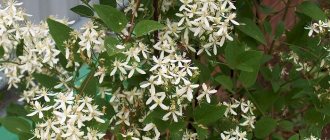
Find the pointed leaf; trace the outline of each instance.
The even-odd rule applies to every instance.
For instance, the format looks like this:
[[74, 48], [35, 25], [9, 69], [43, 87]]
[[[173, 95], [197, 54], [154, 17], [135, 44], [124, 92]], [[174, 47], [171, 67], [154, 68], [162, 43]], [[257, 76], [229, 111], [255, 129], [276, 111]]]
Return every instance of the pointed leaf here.
[[246, 25], [242, 25], [238, 26], [238, 29], [247, 35], [253, 38], [263, 44], [266, 44], [265, 38], [263, 34], [259, 28], [255, 23], [255, 22], [250, 19], [244, 18], [241, 22], [245, 24]]
[[92, 17], [94, 14], [93, 10], [88, 7], [84, 5], [80, 5], [76, 6], [72, 8], [71, 7], [71, 11], [72, 11], [80, 15], [80, 16], [87, 17]]
[[276, 128], [277, 123], [276, 120], [273, 119], [269, 117], [264, 117], [262, 118], [258, 121], [256, 122], [255, 129], [255, 136], [260, 139], [263, 139], [272, 133]]
[[224, 75], [220, 75], [216, 77], [215, 80], [220, 84], [226, 89], [227, 89], [232, 92], [233, 84], [233, 82], [229, 76]]
[[316, 4], [315, 2], [308, 1], [304, 1], [304, 2], [297, 6], [298, 11], [299, 11], [304, 14], [310, 17], [315, 20], [320, 20], [325, 21], [323, 20], [327, 19], [327, 17], [321, 8], [317, 5]]
[[139, 37], [147, 34], [153, 31], [160, 30], [158, 29], [162, 29], [166, 26], [156, 21], [150, 20], [143, 20], [138, 23], [137, 24], [134, 29], [134, 31], [137, 37]]
[[68, 40], [70, 36], [70, 32], [71, 32], [74, 30], [72, 29], [66, 25], [54, 20], [53, 20], [49, 18], [48, 17], [47, 22], [49, 27], [49, 31], [56, 44], [56, 45], [63, 55], [65, 55], [64, 41]]
[[103, 22], [112, 30], [117, 33], [121, 32], [126, 26], [128, 22], [128, 21], [126, 18], [125, 14], [115, 8], [112, 7], [107, 5], [94, 5], [95, 10], [98, 15]]

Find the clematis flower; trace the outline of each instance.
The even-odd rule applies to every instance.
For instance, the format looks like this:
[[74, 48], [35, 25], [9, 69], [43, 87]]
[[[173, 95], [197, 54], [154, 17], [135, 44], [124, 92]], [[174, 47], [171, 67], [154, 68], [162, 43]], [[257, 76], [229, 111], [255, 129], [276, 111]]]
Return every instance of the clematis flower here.
[[202, 100], [203, 97], [205, 97], [207, 102], [210, 103], [211, 102], [210, 95], [215, 93], [218, 91], [216, 90], [209, 89], [205, 83], [203, 83], [202, 86], [203, 91], [201, 93], [197, 98], [197, 100], [200, 100], [198, 101]]
[[26, 115], [29, 116], [33, 116], [37, 114], [38, 114], [39, 118], [43, 118], [44, 114], [43, 116], [43, 111], [47, 111], [51, 109], [53, 107], [49, 106], [46, 106], [44, 107], [41, 105], [40, 104], [38, 101], [35, 101], [33, 105], [34, 111], [31, 113]]

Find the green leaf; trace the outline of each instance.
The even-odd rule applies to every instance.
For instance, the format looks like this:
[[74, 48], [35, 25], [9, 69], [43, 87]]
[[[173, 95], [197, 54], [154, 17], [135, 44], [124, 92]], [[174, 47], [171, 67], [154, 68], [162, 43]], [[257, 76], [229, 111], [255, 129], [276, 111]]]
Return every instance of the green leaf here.
[[258, 71], [256, 70], [257, 71], [250, 72], [242, 71], [239, 76], [239, 81], [241, 81], [243, 85], [247, 88], [253, 86], [256, 81], [258, 75]]
[[285, 140], [282, 135], [283, 134], [274, 133], [276, 134], [272, 134], [272, 140]]
[[117, 7], [117, 3], [116, 0], [99, 0], [99, 3], [102, 5], [108, 5], [113, 7]]
[[56, 44], [56, 48], [61, 51], [61, 54], [58, 55], [60, 61], [59, 61], [60, 63], [65, 69], [69, 71], [73, 71], [74, 69], [73, 67], [69, 68], [66, 68], [67, 62], [67, 61], [65, 57], [65, 49], [64, 42], [70, 38], [70, 33], [74, 30], [72, 29], [66, 25], [52, 19], [48, 18], [47, 21], [49, 27], [49, 31]]
[[285, 131], [289, 131], [289, 132], [293, 130], [294, 124], [292, 122], [285, 120], [283, 120], [279, 122], [279, 128], [280, 128]]
[[229, 76], [224, 75], [220, 75], [216, 77], [215, 80], [217, 82], [222, 85], [225, 89], [227, 89], [232, 92], [233, 84], [233, 82]]
[[273, 119], [269, 117], [264, 117], [262, 118], [258, 121], [256, 123], [254, 133], [255, 131], [255, 136], [260, 139], [263, 139], [272, 133], [276, 128], [277, 123], [276, 120]]
[[236, 68], [243, 71], [250, 72], [257, 71], [259, 68], [261, 61], [263, 57], [263, 53], [259, 51], [247, 51], [238, 56], [237, 63], [237, 64]]
[[238, 29], [247, 35], [253, 38], [263, 44], [266, 44], [266, 42], [263, 34], [259, 28], [255, 23], [255, 22], [250, 19], [245, 18], [240, 21], [246, 25], [242, 25], [238, 26]]
[[139, 22], [138, 22], [134, 29], [134, 33], [136, 34], [136, 37], [139, 37], [147, 34], [154, 31], [162, 29], [166, 26], [156, 21], [150, 20], [143, 20]]
[[45, 87], [49, 89], [53, 89], [55, 85], [56, 87], [57, 83], [58, 85], [60, 81], [56, 78], [52, 76], [49, 76], [44, 74], [34, 73], [33, 76], [38, 83]]
[[157, 127], [160, 132], [166, 132], [166, 131], [170, 124], [168, 122], [161, 119], [154, 118], [153, 122]]
[[264, 28], [267, 33], [271, 34], [272, 32], [272, 27], [269, 21], [265, 21], [264, 24]]
[[25, 133], [23, 132], [27, 133], [30, 133], [32, 129], [32, 127], [30, 123], [26, 120], [20, 117], [18, 117], [6, 116], [8, 117], [0, 118], [0, 121], [3, 127], [7, 129], [9, 131], [16, 134]]
[[112, 56], [118, 53], [120, 51], [116, 48], [116, 44], [117, 45], [120, 43], [115, 37], [109, 36], [105, 38], [105, 42], [104, 44], [106, 45], [106, 49], [109, 56]]
[[319, 112], [315, 109], [309, 109], [309, 110], [305, 112], [303, 117], [304, 117], [305, 122], [309, 124], [322, 124], [324, 120], [323, 119], [325, 115]]
[[96, 96], [98, 88], [97, 89], [98, 85], [99, 82], [96, 77], [94, 77], [95, 71], [93, 70], [91, 70], [79, 88], [79, 94], [81, 95]]
[[199, 125], [195, 124], [193, 124], [193, 126], [196, 130], [197, 131], [198, 139], [203, 140], [207, 138], [208, 138], [209, 132], [208, 133], [208, 128], [200, 124]]
[[239, 79], [245, 87], [249, 87], [253, 85], [256, 81], [258, 74], [260, 66], [261, 61], [263, 57], [263, 56], [262, 52], [258, 51], [248, 51], [241, 54], [238, 59], [238, 64], [236, 68], [242, 70], [242, 71], [240, 74]]
[[21, 39], [20, 42], [16, 47], [16, 56], [20, 56], [23, 55], [24, 47], [24, 40]]
[[90, 17], [94, 16], [94, 14], [93, 10], [88, 7], [84, 5], [79, 5], [77, 6], [76, 6], [72, 8], [71, 7], [71, 11], [72, 11], [80, 15], [81, 16], [86, 17]]
[[112, 30], [117, 33], [121, 32], [126, 26], [128, 22], [125, 15], [120, 11], [115, 8], [112, 7], [107, 5], [94, 5], [95, 10], [98, 15], [103, 22]]
[[35, 136], [31, 133], [23, 132], [19, 132], [21, 133], [17, 134], [19, 138], [19, 140], [38, 140], [36, 138], [30, 139]]
[[257, 91], [253, 93], [251, 93], [252, 98], [255, 100], [256, 104], [258, 104], [260, 106], [260, 110], [263, 112], [267, 112], [274, 103], [276, 100], [278, 95], [275, 93], [271, 91], [261, 90], [259, 91]]
[[211, 77], [210, 73], [212, 72], [207, 65], [203, 64], [196, 60], [193, 60], [195, 65], [199, 68], [200, 72], [199, 80], [202, 82], [208, 81]]
[[2, 58], [4, 56], [5, 52], [3, 46], [0, 46], [0, 58]]
[[315, 20], [321, 20], [323, 21], [327, 19], [327, 17], [321, 8], [314, 2], [308, 1], [304, 1], [304, 2], [297, 6], [298, 11], [299, 11], [304, 14], [310, 17]]
[[206, 104], [202, 104], [194, 110], [194, 117], [195, 121], [201, 124], [203, 124], [207, 125], [212, 124], [212, 123], [217, 121], [221, 118], [222, 118], [226, 109], [226, 107], [225, 106], [221, 106]]
[[26, 116], [28, 113], [25, 109], [23, 105], [19, 105], [14, 103], [11, 103], [6, 109], [7, 112], [7, 116]]
[[49, 31], [56, 44], [56, 47], [60, 50], [63, 55], [65, 55], [64, 41], [68, 40], [70, 37], [70, 32], [71, 32], [74, 30], [72, 29], [66, 25], [52, 19], [48, 18], [47, 21], [49, 27]]
[[291, 140], [301, 140], [299, 138], [299, 134], [296, 134], [292, 136], [288, 139]]
[[283, 21], [280, 21], [277, 25], [275, 33], [275, 38], [277, 38], [281, 37], [285, 30], [285, 25]]
[[244, 51], [244, 46], [235, 41], [231, 42], [230, 42], [226, 45], [225, 52], [225, 56], [226, 62], [229, 66], [230, 67], [234, 70], [237, 64], [237, 59], [239, 58], [239, 54], [240, 56]]
[[170, 127], [169, 125], [169, 129], [171, 133], [171, 135], [175, 135], [174, 134], [179, 132], [180, 131], [184, 130], [186, 128], [186, 124], [185, 121], [180, 120], [177, 122], [171, 122]]
[[158, 108], [154, 110], [148, 115], [147, 116], [144, 120], [143, 123], [146, 124], [154, 122], [155, 119], [161, 119], [162, 117], [163, 116], [167, 113], [163, 111], [165, 110], [159, 109]]

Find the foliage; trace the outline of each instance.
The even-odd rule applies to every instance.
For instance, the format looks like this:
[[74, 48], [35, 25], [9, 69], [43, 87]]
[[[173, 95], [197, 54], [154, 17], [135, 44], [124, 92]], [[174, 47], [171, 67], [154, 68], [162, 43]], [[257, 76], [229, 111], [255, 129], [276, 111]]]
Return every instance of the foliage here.
[[0, 118], [0, 124], [23, 139], [103, 139], [185, 139], [215, 139], [236, 140], [259, 139], [327, 139], [322, 130], [330, 124], [330, 52], [329, 37], [330, 25], [329, 14], [313, 1], [305, 1], [295, 4], [285, 0], [276, 2], [281, 8], [275, 7], [259, 1], [229, 0], [152, 0], [131, 0], [127, 3], [111, 0], [100, 0], [100, 4], [92, 5], [89, 0], [82, 0], [82, 4], [71, 8], [72, 11], [91, 20], [78, 30], [70, 28], [72, 22], [49, 17], [46, 22], [35, 25], [29, 22], [25, 13], [18, 7], [22, 4], [10, 0], [0, 9], [0, 65], [0, 69], [8, 78], [8, 89], [16, 88], [24, 105], [12, 105], [8, 107], [7, 117]]

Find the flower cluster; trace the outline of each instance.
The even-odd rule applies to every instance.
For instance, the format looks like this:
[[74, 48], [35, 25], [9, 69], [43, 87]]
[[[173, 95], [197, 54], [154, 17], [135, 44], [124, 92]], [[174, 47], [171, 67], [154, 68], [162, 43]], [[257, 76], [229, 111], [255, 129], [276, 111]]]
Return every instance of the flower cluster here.
[[225, 140], [249, 140], [245, 137], [247, 137], [247, 133], [245, 131], [241, 131], [239, 127], [238, 128], [237, 126], [235, 130], [225, 131], [224, 132], [220, 134], [222, 139]]
[[2, 63], [0, 70], [4, 72], [4, 73], [8, 79], [8, 90], [12, 87], [17, 88], [19, 83], [25, 78], [32, 82], [27, 82], [33, 86], [33, 77], [31, 77], [32, 73], [41, 72], [43, 67], [47, 66], [48, 68], [54, 67], [59, 61], [58, 54], [61, 52], [55, 48], [55, 44], [48, 32], [48, 28], [46, 24], [42, 22], [38, 25], [35, 25], [25, 19], [30, 15], [24, 13], [22, 9], [17, 7], [23, 3], [18, 3], [14, 1], [8, 1], [5, 6], [0, 11], [0, 25], [1, 29], [0, 33], [1, 39], [0, 45], [4, 52], [3, 56], [1, 59], [2, 62], [9, 62], [7, 63]]
[[[23, 4], [10, 0], [0, 9], [0, 23], [1, 29], [0, 33], [1, 39], [0, 45], [4, 51], [3, 56], [0, 60], [1, 70], [8, 79], [8, 89], [13, 88], [19, 88], [19, 85], [26, 88], [23, 92], [22, 97], [19, 101], [25, 101], [31, 106], [32, 110], [27, 116], [35, 118], [38, 123], [34, 131], [35, 138], [44, 139], [53, 139], [57, 138], [76, 139], [98, 139], [104, 136], [96, 129], [89, 126], [85, 127], [85, 123], [94, 121], [105, 124], [105, 120], [102, 119], [103, 113], [98, 110], [98, 105], [95, 105], [92, 98], [85, 96], [85, 97], [77, 95], [68, 83], [74, 78], [69, 77], [67, 71], [59, 65], [59, 57], [60, 51], [55, 46], [55, 42], [49, 33], [48, 26], [44, 21], [37, 25], [27, 20], [28, 14], [24, 13], [23, 9], [17, 7]], [[83, 33], [81, 33], [86, 35], [80, 35], [82, 50], [89, 52], [89, 48], [96, 52], [104, 51], [97, 46], [103, 43], [101, 32], [93, 30], [93, 26], [91, 27], [87, 24]], [[39, 73], [46, 74], [50, 74], [51, 71], [55, 72], [62, 81], [54, 87], [62, 92], [54, 92], [48, 88], [39, 85], [34, 78], [34, 74]], [[72, 23], [65, 20], [56, 20], [67, 25]], [[83, 37], [91, 37], [87, 39]]]
[[[224, 102], [223, 105], [225, 105], [227, 108], [225, 112], [225, 116], [228, 117], [228, 114], [236, 116], [239, 114], [240, 114], [243, 119], [243, 122], [239, 124], [242, 126], [248, 126], [253, 129], [255, 128], [254, 124], [256, 120], [256, 116], [255, 118], [253, 111], [255, 110], [255, 106], [248, 100], [244, 100], [244, 99], [240, 101], [234, 100], [230, 103]], [[237, 108], [240, 108], [240, 113], [238, 113], [234, 110]]]
[[[82, 32], [82, 34], [78, 34], [79, 40], [80, 38], [79, 45], [81, 46], [79, 51], [86, 51], [87, 53], [88, 58], [91, 58], [92, 54], [92, 52], [96, 54], [97, 54], [101, 53], [105, 51], [104, 43], [105, 31], [101, 30], [95, 30], [99, 27], [95, 25], [90, 21], [89, 21], [81, 28]], [[69, 49], [67, 46], [67, 50], [69, 53]], [[68, 56], [67, 54], [66, 56]], [[68, 60], [68, 57], [67, 58]]]
[[[198, 55], [205, 51], [210, 56], [212, 51], [216, 56], [218, 47], [222, 47], [227, 39], [231, 41], [234, 39], [230, 35], [234, 25], [241, 25], [235, 20], [236, 16], [236, 12], [233, 12], [236, 8], [233, 3], [229, 0], [217, 0], [213, 1], [205, 0], [179, 0], [182, 2], [182, 5], [179, 9], [180, 12], [175, 15], [181, 18], [178, 23], [174, 23], [176, 27], [171, 29], [175, 30], [174, 33], [178, 33], [183, 31], [183, 38], [184, 42], [190, 50], [196, 52], [196, 50], [188, 45], [190, 40], [194, 37], [198, 37], [198, 39], [201, 43], [201, 48], [197, 48], [199, 49], [197, 53]], [[193, 37], [188, 35], [193, 34]]]
[[[78, 30], [71, 30], [67, 39], [61, 42], [60, 46], [51, 31], [51, 25], [44, 22], [36, 25], [29, 22], [27, 16], [22, 9], [16, 8], [22, 4], [10, 0], [0, 11], [0, 41], [4, 54], [0, 61], [1, 70], [8, 79], [9, 88], [19, 88], [22, 92], [20, 101], [24, 101], [29, 109], [27, 114], [36, 125], [33, 131], [34, 137], [40, 139], [102, 139], [107, 133], [107, 138], [118, 139], [150, 140], [161, 139], [170, 135], [171, 127], [181, 127], [177, 131], [184, 140], [202, 139], [201, 131], [215, 135], [221, 139], [234, 140], [247, 140], [249, 135], [254, 133], [257, 116], [255, 104], [248, 100], [241, 88], [248, 92], [252, 90], [246, 88], [244, 81], [244, 72], [253, 72], [254, 68], [250, 68], [248, 64], [243, 63], [234, 68], [225, 62], [226, 66], [216, 67], [224, 71], [230, 71], [230, 78], [229, 73], [224, 72], [225, 82], [220, 84], [217, 78], [203, 79], [202, 66], [209, 63], [202, 59], [208, 60], [209, 56], [216, 55], [220, 58], [219, 50], [228, 40], [233, 42], [234, 36], [232, 32], [233, 28], [241, 24], [236, 21], [236, 8], [232, 0], [182, 0], [178, 1], [168, 0], [161, 1], [157, 14], [152, 18], [158, 18], [159, 24], [161, 28], [149, 31], [143, 36], [137, 36], [135, 20], [141, 20], [140, 12], [149, 12], [148, 7], [150, 3], [142, 3], [138, 0], [131, 0], [126, 8], [122, 9], [124, 18], [128, 17], [132, 18], [121, 32], [111, 32], [107, 26], [112, 26], [100, 17], [95, 16]], [[296, 71], [312, 71], [312, 64], [305, 62], [294, 51], [290, 51], [289, 55], [286, 60], [292, 61], [297, 66]], [[305, 28], [310, 30], [309, 37], [316, 33], [325, 33], [330, 26], [328, 21], [320, 22]], [[208, 123], [221, 124], [222, 118], [235, 125], [227, 129], [214, 128]], [[161, 12], [168, 12], [177, 5], [173, 20], [163, 16]], [[68, 28], [73, 21], [50, 19]], [[210, 121], [200, 117], [205, 114], [204, 109], [210, 112], [211, 117]], [[50, 78], [56, 83], [44, 83], [45, 78]], [[88, 70], [87, 75], [80, 75], [85, 66]], [[256, 53], [260, 52], [244, 50], [243, 54]], [[227, 89], [234, 86], [236, 90], [227, 93]], [[326, 67], [325, 62], [316, 62], [322, 67]], [[263, 74], [258, 67], [256, 77]], [[289, 74], [283, 67], [281, 75]], [[228, 95], [229, 99], [222, 98], [223, 93]], [[89, 9], [94, 10], [88, 3], [84, 3]], [[207, 75], [214, 75], [219, 71], [211, 72]], [[206, 109], [213, 108], [215, 113]], [[106, 128], [99, 128], [104, 124]], [[312, 135], [310, 139], [316, 139]]]
[[[101, 119], [103, 113], [98, 110], [98, 105], [93, 104], [93, 99], [87, 96], [83, 97], [74, 94], [72, 90], [69, 90], [65, 92], [61, 92], [52, 94], [48, 92], [45, 88], [39, 89], [34, 89], [36, 94], [32, 101], [30, 101], [31, 105], [34, 111], [26, 116], [33, 116], [37, 115], [39, 119], [43, 119], [43, 121], [37, 123], [34, 133], [35, 137], [39, 139], [53, 139], [57, 138], [74, 139], [79, 139], [83, 138], [88, 139], [101, 139], [104, 135], [96, 129], [84, 126], [86, 122], [92, 122], [105, 123], [105, 120]], [[46, 106], [40, 105], [43, 101], [53, 106]], [[51, 101], [49, 96], [53, 96], [54, 98], [51, 97], [54, 102], [50, 104]], [[82, 131], [87, 128], [87, 132]], [[46, 116], [43, 114], [46, 112]]]
[[311, 36], [319, 34], [323, 34], [330, 31], [330, 22], [329, 20], [325, 20], [325, 21], [320, 20], [316, 23], [312, 23], [308, 26], [305, 27], [305, 29], [309, 30], [308, 36]]
[[[241, 123], [239, 124], [241, 127], [245, 127], [246, 126], [250, 128], [250, 130], [254, 129], [255, 127], [254, 125], [256, 121], [256, 117], [254, 115], [255, 106], [248, 100], [244, 100], [244, 99], [240, 101], [234, 100], [226, 102], [223, 102], [222, 104], [227, 107], [224, 115], [227, 117], [232, 118], [236, 118], [239, 122], [241, 119]], [[245, 131], [241, 131], [240, 127], [238, 125], [235, 130], [225, 131], [222, 133], [221, 134], [221, 138], [224, 139], [232, 140], [236, 139], [243, 140], [247, 140], [247, 132]]]

